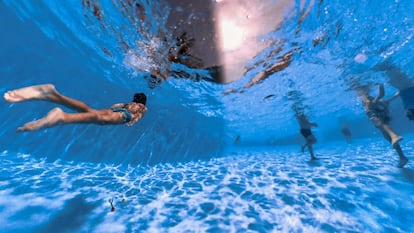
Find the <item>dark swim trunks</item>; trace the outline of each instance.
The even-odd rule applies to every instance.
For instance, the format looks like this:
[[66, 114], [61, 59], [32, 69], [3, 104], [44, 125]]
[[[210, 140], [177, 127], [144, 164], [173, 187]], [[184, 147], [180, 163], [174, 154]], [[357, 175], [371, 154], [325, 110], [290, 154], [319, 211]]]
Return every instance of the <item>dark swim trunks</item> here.
[[387, 112], [383, 111], [377, 111], [379, 110], [374, 111], [374, 110], [372, 111], [368, 111], [367, 114], [368, 118], [371, 120], [375, 122], [379, 122], [379, 121], [383, 123], [383, 124], [387, 124], [391, 121], [391, 117], [389, 116]]
[[123, 117], [123, 123], [127, 123], [131, 121], [132, 119], [132, 115], [127, 109], [123, 108], [111, 108], [113, 112], [118, 112], [122, 113]]
[[301, 129], [300, 132], [304, 138], [308, 138], [307, 137], [312, 135], [312, 133], [310, 129]]

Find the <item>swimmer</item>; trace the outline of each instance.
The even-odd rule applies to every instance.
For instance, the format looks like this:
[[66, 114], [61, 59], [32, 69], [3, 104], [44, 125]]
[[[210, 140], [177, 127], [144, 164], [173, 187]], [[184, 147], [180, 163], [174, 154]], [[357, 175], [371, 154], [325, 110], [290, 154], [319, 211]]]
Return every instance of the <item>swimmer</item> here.
[[341, 130], [341, 132], [345, 138], [345, 140], [349, 143], [351, 143], [352, 139], [352, 135], [351, 131], [348, 126], [349, 125], [345, 125]]
[[395, 88], [398, 89], [397, 95], [399, 95], [403, 103], [407, 118], [410, 120], [414, 120], [414, 83], [413, 79], [409, 78], [407, 74], [400, 69], [400, 68], [393, 64], [388, 60], [386, 60], [374, 66], [374, 70], [379, 71], [385, 72], [385, 73], [389, 79], [389, 83]]
[[241, 136], [239, 135], [237, 135], [235, 139], [233, 144], [236, 145], [240, 143]]
[[18, 132], [33, 131], [52, 127], [60, 124], [81, 123], [88, 123], [104, 125], [125, 124], [128, 126], [132, 126], [143, 117], [147, 110], [146, 105], [146, 95], [143, 93], [136, 93], [131, 102], [126, 104], [120, 103], [112, 105], [109, 109], [93, 109], [83, 102], [70, 98], [59, 93], [52, 84], [45, 84], [41, 85], [31, 86], [6, 92], [3, 97], [7, 102], [14, 103], [32, 100], [37, 100], [46, 101], [59, 104], [74, 110], [79, 113], [69, 113], [63, 112], [61, 108], [54, 108], [44, 117], [36, 121], [30, 122], [18, 128]]
[[399, 157], [399, 163], [396, 167], [402, 168], [407, 164], [408, 160], [403, 153], [399, 143], [403, 138], [396, 134], [390, 126], [389, 123], [391, 119], [389, 112], [388, 106], [391, 101], [395, 99], [399, 95], [393, 95], [390, 99], [386, 100], [381, 100], [384, 95], [384, 86], [379, 84], [378, 97], [374, 98], [368, 95], [368, 91], [363, 88], [359, 88], [358, 91], [359, 95], [363, 102], [364, 108], [368, 117], [381, 132], [386, 140], [389, 142], [396, 151]]
[[313, 149], [312, 145], [316, 143], [317, 141], [316, 137], [312, 134], [311, 128], [313, 127], [317, 127], [318, 126], [316, 123], [312, 122], [309, 121], [307, 116], [305, 114], [301, 113], [296, 113], [295, 116], [300, 126], [300, 132], [304, 138], [305, 138], [306, 142], [302, 147], [301, 145], [301, 150], [303, 153], [306, 147], [307, 147], [309, 152], [311, 156], [311, 160], [315, 160], [317, 159], [314, 155]]
[[111, 212], [115, 212], [116, 208], [115, 208], [113, 203], [113, 199], [109, 199], [109, 202], [111, 206]]
[[[380, 62], [373, 66], [373, 70], [376, 71], [383, 72], [388, 78], [388, 83], [398, 90], [395, 96], [399, 95], [403, 103], [406, 115], [409, 120], [414, 120], [414, 79], [410, 78], [407, 73], [403, 71], [397, 66], [390, 61], [390, 58]], [[365, 53], [359, 53], [354, 57], [354, 61], [360, 64], [364, 64], [369, 58]]]

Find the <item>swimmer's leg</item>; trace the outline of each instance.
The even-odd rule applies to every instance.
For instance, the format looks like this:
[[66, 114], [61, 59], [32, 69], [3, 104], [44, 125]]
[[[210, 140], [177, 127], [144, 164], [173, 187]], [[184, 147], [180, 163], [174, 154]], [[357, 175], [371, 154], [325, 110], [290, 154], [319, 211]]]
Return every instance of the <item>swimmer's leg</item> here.
[[312, 144], [308, 144], [308, 149], [311, 156], [311, 160], [316, 160], [317, 159], [314, 155]]
[[33, 131], [46, 128], [52, 127], [60, 123], [63, 117], [63, 111], [59, 108], [54, 108], [43, 118], [39, 120], [27, 123], [21, 127], [17, 128], [19, 132], [29, 131]]
[[407, 157], [404, 155], [402, 150], [399, 144], [400, 143], [397, 143], [393, 146], [395, 150], [396, 150], [399, 157], [399, 162], [397, 166], [399, 168], [403, 168], [408, 162], [409, 161]]
[[305, 144], [301, 146], [301, 152], [304, 153], [304, 151], [307, 146], [307, 144]]
[[50, 95], [56, 91], [54, 86], [50, 84], [46, 84], [42, 85], [39, 85], [22, 88], [9, 91], [4, 94], [4, 99], [9, 102], [13, 103], [17, 102], [21, 102], [31, 100], [49, 100]]
[[82, 123], [87, 124], [87, 123], [104, 125], [111, 124], [116, 124], [120, 123], [116, 120], [108, 119], [105, 113], [103, 114], [98, 111], [94, 111], [77, 113], [67, 113], [63, 112], [60, 108], [54, 108], [43, 118], [39, 120], [28, 123], [17, 129], [19, 132], [26, 131], [33, 131], [41, 129], [46, 128], [52, 127], [58, 124]]
[[390, 141], [391, 145], [393, 146], [398, 143], [402, 140], [404, 139], [398, 135], [393, 131], [389, 125], [385, 124], [383, 124], [382, 127], [382, 131], [385, 136], [384, 132], [384, 130], [386, 134], [388, 134], [391, 140], [389, 140], [386, 136], [386, 139]]
[[27, 87], [6, 92], [3, 97], [7, 101], [13, 103], [26, 101], [33, 100], [40, 100], [52, 102], [59, 104], [80, 112], [88, 112], [94, 110], [83, 102], [75, 99], [70, 98], [59, 93], [52, 84], [42, 84], [44, 85], [39, 85]]

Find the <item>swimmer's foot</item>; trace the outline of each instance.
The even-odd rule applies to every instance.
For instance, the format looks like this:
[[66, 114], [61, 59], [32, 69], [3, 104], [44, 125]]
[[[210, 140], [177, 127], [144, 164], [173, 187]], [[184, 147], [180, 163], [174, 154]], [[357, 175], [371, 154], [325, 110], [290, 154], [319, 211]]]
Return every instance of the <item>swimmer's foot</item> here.
[[402, 168], [407, 164], [409, 160], [405, 157], [401, 159], [400, 158], [399, 164], [397, 166], [398, 168]]
[[52, 94], [56, 93], [56, 90], [53, 84], [45, 84], [43, 85], [39, 85], [27, 87], [6, 92], [3, 97], [7, 101], [12, 103], [25, 101], [30, 100], [49, 100]]
[[318, 160], [318, 158], [314, 156], [311, 156], [311, 161]]
[[47, 128], [54, 126], [59, 123], [62, 118], [63, 114], [63, 111], [59, 108], [54, 108], [43, 118], [36, 121], [30, 122], [17, 129], [19, 132], [32, 131]]
[[398, 136], [394, 138], [392, 138], [392, 142], [391, 143], [393, 147], [396, 143], [398, 143], [403, 140], [403, 138]]

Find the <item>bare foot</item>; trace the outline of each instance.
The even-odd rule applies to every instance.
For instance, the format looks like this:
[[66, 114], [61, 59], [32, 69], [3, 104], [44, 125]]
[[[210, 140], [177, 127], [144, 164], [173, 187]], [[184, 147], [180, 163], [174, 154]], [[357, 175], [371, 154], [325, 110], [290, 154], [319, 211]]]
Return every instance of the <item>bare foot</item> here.
[[398, 168], [402, 168], [408, 163], [408, 159], [405, 157], [401, 159], [400, 158], [399, 164], [397, 166]]
[[402, 140], [403, 140], [403, 138], [398, 136], [398, 137], [392, 139], [392, 142], [391, 143], [393, 147], [394, 145]]
[[21, 127], [17, 128], [19, 132], [29, 131], [33, 131], [45, 128], [51, 127], [59, 123], [62, 118], [63, 112], [60, 108], [54, 108], [43, 118], [36, 121], [31, 122], [27, 123]]
[[50, 84], [42, 84], [44, 85], [39, 85], [27, 87], [6, 92], [3, 97], [6, 101], [14, 103], [15, 102], [19, 102], [36, 99], [41, 100], [48, 100], [51, 94], [56, 92], [54, 85]]

